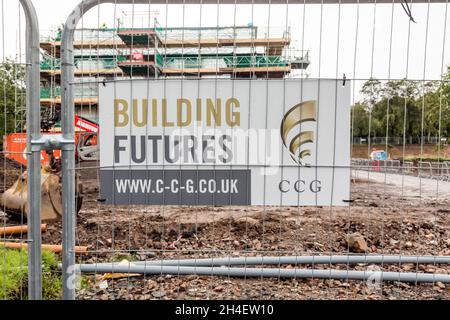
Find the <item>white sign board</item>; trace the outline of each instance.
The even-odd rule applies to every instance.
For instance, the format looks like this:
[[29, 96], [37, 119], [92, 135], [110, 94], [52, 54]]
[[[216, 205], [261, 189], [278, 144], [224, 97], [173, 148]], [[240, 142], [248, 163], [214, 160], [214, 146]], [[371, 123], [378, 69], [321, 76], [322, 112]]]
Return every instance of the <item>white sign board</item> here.
[[207, 79], [203, 80], [138, 80], [101, 83], [99, 93], [101, 193], [107, 204], [126, 205], [130, 204], [145, 205], [284, 205], [288, 206], [307, 205], [347, 205], [349, 200], [350, 172], [350, 85], [337, 80], [252, 80]]

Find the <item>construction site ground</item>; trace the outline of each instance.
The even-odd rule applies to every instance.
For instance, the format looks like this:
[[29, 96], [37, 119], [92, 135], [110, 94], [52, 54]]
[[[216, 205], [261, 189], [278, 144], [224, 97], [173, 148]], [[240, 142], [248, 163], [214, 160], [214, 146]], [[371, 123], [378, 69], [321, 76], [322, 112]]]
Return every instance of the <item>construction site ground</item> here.
[[[422, 146], [419, 144], [408, 145], [410, 144], [404, 146], [402, 145], [388, 145], [387, 149], [389, 154], [392, 159], [399, 159], [411, 157], [415, 157], [420, 158], [421, 156], [424, 158], [430, 157], [434, 157], [449, 158], [450, 156], [450, 145], [442, 145], [439, 149], [436, 144], [425, 144]], [[359, 145], [352, 145], [352, 158], [367, 158], [370, 154], [373, 148], [380, 150], [386, 150], [386, 145], [384, 144], [372, 145], [369, 149], [366, 143]]]
[[[349, 207], [175, 207], [150, 206], [111, 207], [99, 204], [99, 187], [97, 170], [85, 168], [94, 164], [83, 164], [79, 171], [84, 186], [84, 199], [83, 206], [77, 218], [77, 245], [89, 247], [89, 254], [77, 256], [77, 261], [81, 263], [189, 258], [256, 256], [345, 254], [351, 251], [347, 242], [348, 235], [357, 232], [363, 235], [369, 248], [368, 254], [437, 255], [450, 256], [450, 198], [430, 190], [437, 182], [433, 181], [421, 185], [427, 192], [417, 194], [396, 184], [397, 179], [384, 180], [382, 176], [359, 172], [351, 185], [352, 201]], [[363, 281], [343, 280], [243, 278], [166, 275], [134, 277], [123, 275], [117, 279], [108, 279], [102, 274], [84, 276], [81, 287], [77, 292], [77, 299], [375, 299], [450, 299], [449, 287], [441, 283], [425, 284], [390, 282], [380, 284]], [[379, 266], [382, 271], [426, 272], [431, 273], [450, 274], [450, 267], [446, 265], [425, 265], [406, 264]], [[1, 157], [0, 178], [4, 189], [10, 187], [25, 168]], [[43, 234], [43, 244], [60, 244], [62, 233], [61, 222], [49, 223], [47, 232]], [[373, 270], [374, 266], [362, 265], [317, 265], [313, 268], [351, 270]], [[0, 218], [1, 226], [17, 225], [21, 223], [3, 214]], [[301, 266], [289, 265], [282, 268], [312, 268], [311, 264]]]

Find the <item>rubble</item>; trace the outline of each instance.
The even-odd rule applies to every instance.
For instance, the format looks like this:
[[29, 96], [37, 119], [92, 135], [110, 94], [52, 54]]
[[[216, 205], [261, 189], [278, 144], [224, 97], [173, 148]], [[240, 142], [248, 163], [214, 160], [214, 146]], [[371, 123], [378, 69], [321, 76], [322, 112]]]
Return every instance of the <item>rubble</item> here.
[[[129, 261], [142, 260], [210, 258], [233, 256], [335, 254], [360, 253], [416, 255], [450, 255], [450, 217], [447, 210], [450, 206], [450, 199], [441, 198], [438, 203], [433, 204], [425, 199], [412, 198], [393, 187], [375, 184], [353, 183], [352, 190], [355, 201], [348, 207], [287, 208], [278, 206], [272, 207], [163, 207], [159, 206], [137, 207], [114, 207], [98, 205], [98, 192], [94, 192], [97, 182], [95, 173], [87, 171], [83, 180], [87, 188], [86, 200], [77, 218], [77, 245], [90, 246], [96, 253], [80, 258], [80, 262], [89, 263], [119, 261], [123, 258]], [[438, 283], [426, 285], [383, 283], [383, 296], [377, 291], [369, 293], [366, 282], [349, 280], [329, 281], [314, 279], [266, 279], [256, 278], [238, 279], [225, 277], [181, 276], [175, 274], [170, 277], [150, 276], [109, 280], [109, 286], [98, 294], [92, 280], [88, 286], [77, 291], [78, 299], [271, 299], [278, 297], [285, 299], [393, 299], [450, 299], [450, 290]], [[430, 272], [450, 274], [450, 267], [446, 265], [437, 266], [408, 264], [383, 266], [382, 271]], [[48, 226], [48, 230], [43, 236], [43, 243], [56, 244], [61, 243], [61, 223]], [[354, 266], [332, 265], [337, 269], [367, 270], [367, 265]], [[384, 203], [379, 196], [385, 193], [388, 198]], [[370, 207], [370, 203], [378, 203], [379, 207]], [[14, 225], [13, 221], [6, 220], [6, 225]], [[331, 266], [316, 266], [314, 268], [327, 268]]]
[[347, 241], [348, 245], [351, 252], [358, 253], [365, 253], [370, 251], [365, 239], [360, 233], [353, 233], [349, 235], [348, 234]]

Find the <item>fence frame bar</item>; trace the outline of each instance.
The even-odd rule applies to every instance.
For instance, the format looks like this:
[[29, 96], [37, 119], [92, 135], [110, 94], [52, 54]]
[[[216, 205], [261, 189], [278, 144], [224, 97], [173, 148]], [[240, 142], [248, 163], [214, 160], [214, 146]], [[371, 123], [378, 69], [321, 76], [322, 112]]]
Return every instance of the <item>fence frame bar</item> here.
[[41, 173], [40, 148], [33, 148], [33, 141], [41, 139], [40, 124], [41, 126], [40, 103], [40, 95], [39, 91], [40, 83], [40, 48], [39, 25], [37, 15], [31, 0], [20, 0], [26, 19], [26, 103], [27, 109], [26, 113], [27, 125], [27, 167], [28, 181], [27, 185], [28, 203], [29, 208], [27, 217], [28, 225], [28, 296], [29, 300], [42, 300], [42, 268], [41, 263], [42, 259], [41, 244], [42, 240], [41, 235]]

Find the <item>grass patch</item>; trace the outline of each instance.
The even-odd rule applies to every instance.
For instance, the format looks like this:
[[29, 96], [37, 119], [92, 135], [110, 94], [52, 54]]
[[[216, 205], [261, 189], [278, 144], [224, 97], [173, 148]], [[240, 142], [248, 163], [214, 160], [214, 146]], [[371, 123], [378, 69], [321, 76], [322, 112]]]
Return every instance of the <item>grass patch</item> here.
[[[0, 300], [15, 300], [28, 298], [28, 275], [27, 250], [13, 250], [0, 248]], [[46, 300], [62, 299], [62, 282], [60, 274], [57, 269], [58, 261], [54, 253], [42, 251], [42, 263], [43, 267], [42, 271], [43, 281], [43, 298]]]

